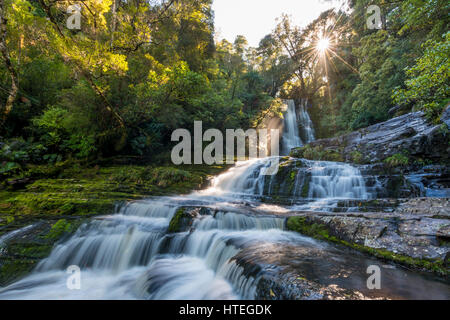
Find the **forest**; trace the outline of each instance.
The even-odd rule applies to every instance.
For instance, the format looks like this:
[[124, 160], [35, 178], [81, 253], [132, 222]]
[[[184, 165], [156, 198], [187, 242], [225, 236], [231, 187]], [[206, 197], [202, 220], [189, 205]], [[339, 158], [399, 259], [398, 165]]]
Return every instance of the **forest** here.
[[[70, 159], [83, 162], [122, 155], [151, 157], [154, 161], [167, 161], [171, 132], [177, 128], [192, 128], [194, 120], [203, 121], [204, 128], [257, 128], [268, 115], [281, 117], [280, 99], [308, 99], [311, 105], [310, 112], [319, 138], [331, 137], [383, 121], [412, 110], [424, 110], [432, 121], [436, 121], [449, 100], [449, 3], [444, 0], [369, 1], [355, 0], [348, 2], [349, 10], [324, 12], [304, 29], [293, 25], [287, 15], [280, 17], [273, 32], [262, 39], [258, 47], [249, 47], [244, 36], [239, 36], [231, 42], [215, 38], [214, 17], [211, 0], [170, 0], [156, 1], [89, 0], [81, 2], [81, 30], [67, 29], [67, 7], [77, 1], [21, 0], [6, 0], [1, 3], [1, 31], [0, 40], [2, 64], [0, 69], [1, 107], [1, 173], [4, 177], [16, 173], [29, 163], [52, 164]], [[382, 26], [372, 31], [366, 27], [367, 7], [376, 3], [382, 10]], [[318, 40], [325, 38], [331, 43], [325, 52], [316, 49]]]
[[[215, 15], [213, 0], [0, 0], [0, 299], [34, 299], [277, 300], [450, 299], [450, 103], [450, 3], [445, 0], [346, 0], [299, 26], [292, 15], [284, 14], [267, 23], [273, 29], [252, 46], [251, 23], [234, 39], [222, 39]], [[201, 159], [201, 130], [215, 129], [216, 137], [238, 129], [267, 129], [282, 128], [279, 154], [241, 161], [245, 151], [221, 164], [217, 148], [212, 161], [181, 162], [170, 156], [177, 147], [172, 134], [180, 129], [194, 138], [194, 159]], [[302, 1], [318, 9], [319, 0]]]

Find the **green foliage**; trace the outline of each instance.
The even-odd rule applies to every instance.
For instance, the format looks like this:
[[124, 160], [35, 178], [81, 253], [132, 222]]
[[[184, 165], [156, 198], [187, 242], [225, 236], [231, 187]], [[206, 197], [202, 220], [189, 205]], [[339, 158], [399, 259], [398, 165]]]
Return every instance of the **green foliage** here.
[[357, 151], [353, 151], [350, 155], [351, 159], [352, 162], [358, 164], [363, 164], [365, 160], [363, 154], [361, 152]]
[[[193, 121], [203, 121], [203, 130], [237, 128], [264, 127], [268, 118], [280, 116], [280, 98], [308, 99], [313, 106], [310, 111], [318, 137], [328, 137], [383, 121], [395, 115], [389, 112], [397, 103], [402, 106], [397, 113], [408, 112], [412, 107], [424, 109], [434, 121], [448, 101], [448, 33], [449, 19], [447, 14], [449, 6], [446, 0], [406, 0], [401, 3], [388, 3], [382, 0], [356, 0], [349, 3], [352, 10], [345, 12], [326, 11], [305, 28], [296, 27], [286, 15], [282, 16], [272, 33], [265, 36], [256, 48], [249, 47], [246, 38], [240, 35], [235, 39], [214, 41], [214, 16], [211, 0], [199, 0], [118, 2], [113, 14], [113, 0], [98, 1], [88, 0], [83, 3], [90, 14], [84, 16], [81, 31], [66, 29], [65, 19], [68, 1], [44, 1], [50, 8], [42, 7], [41, 1], [7, 1], [7, 47], [20, 82], [19, 93], [5, 125], [0, 127], [0, 135], [8, 140], [19, 137], [26, 142], [13, 159], [2, 160], [19, 164], [46, 162], [52, 163], [71, 158], [87, 160], [125, 154], [151, 158], [168, 153], [172, 145], [170, 135], [174, 129], [185, 128], [192, 131]], [[382, 30], [366, 30], [367, 7], [371, 4], [380, 4], [386, 17]], [[341, 161], [339, 151], [307, 150], [307, 157]], [[333, 41], [328, 54], [320, 54], [315, 46], [322, 34]], [[0, 86], [6, 90], [10, 85], [10, 75], [4, 65], [0, 70]], [[15, 170], [10, 163], [6, 171]]]
[[393, 168], [398, 167], [402, 167], [407, 166], [410, 162], [409, 158], [405, 155], [400, 153], [398, 153], [384, 160], [384, 162], [388, 167]]
[[292, 157], [308, 159], [309, 160], [326, 161], [343, 162], [344, 160], [342, 154], [340, 150], [329, 149], [325, 149], [324, 147], [320, 145], [316, 146], [312, 146], [309, 144], [301, 148], [297, 148], [292, 151], [291, 154]]
[[450, 32], [447, 32], [443, 37], [443, 41], [439, 41], [430, 40], [423, 44], [425, 51], [422, 57], [419, 58], [414, 66], [407, 69], [406, 73], [409, 79], [405, 83], [407, 89], [396, 89], [393, 96], [394, 100], [399, 104], [409, 104], [414, 103], [415, 107], [424, 110], [429, 118], [435, 121], [439, 121], [439, 118], [442, 111], [448, 104], [450, 100]]

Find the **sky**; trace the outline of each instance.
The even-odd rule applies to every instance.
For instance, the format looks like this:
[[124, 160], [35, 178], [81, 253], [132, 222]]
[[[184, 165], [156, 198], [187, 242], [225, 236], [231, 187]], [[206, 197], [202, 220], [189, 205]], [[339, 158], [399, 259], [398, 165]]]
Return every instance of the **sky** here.
[[237, 35], [244, 35], [247, 39], [250, 46], [257, 47], [261, 39], [272, 31], [276, 25], [275, 19], [285, 13], [291, 16], [294, 24], [302, 27], [307, 25], [319, 16], [321, 12], [334, 7], [339, 7], [340, 0], [214, 0], [213, 5], [213, 9], [215, 12], [215, 28], [219, 40], [225, 38], [232, 43]]

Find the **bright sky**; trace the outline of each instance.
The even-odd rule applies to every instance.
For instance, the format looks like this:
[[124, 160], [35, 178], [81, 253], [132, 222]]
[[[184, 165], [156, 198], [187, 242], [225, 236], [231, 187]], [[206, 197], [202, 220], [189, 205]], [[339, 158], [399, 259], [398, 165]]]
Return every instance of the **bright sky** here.
[[215, 27], [219, 40], [225, 38], [232, 43], [237, 35], [244, 35], [247, 39], [250, 46], [256, 47], [261, 39], [272, 31], [276, 25], [275, 19], [285, 13], [291, 16], [294, 23], [302, 27], [307, 25], [319, 16], [321, 12], [334, 7], [338, 7], [342, 1], [336, 0], [214, 0], [213, 7], [215, 14]]

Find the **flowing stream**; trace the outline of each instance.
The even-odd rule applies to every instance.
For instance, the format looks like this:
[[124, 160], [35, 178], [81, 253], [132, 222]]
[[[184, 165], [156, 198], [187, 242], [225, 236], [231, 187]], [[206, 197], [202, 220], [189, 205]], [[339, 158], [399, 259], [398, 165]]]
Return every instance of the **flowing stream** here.
[[[370, 297], [411, 298], [430, 298], [449, 299], [448, 285], [425, 277], [375, 260], [346, 248], [342, 248], [306, 237], [285, 230], [286, 215], [299, 207], [279, 206], [260, 202], [260, 197], [271, 180], [261, 174], [264, 168], [270, 165], [270, 159], [258, 159], [239, 163], [228, 171], [215, 178], [210, 188], [184, 196], [172, 197], [158, 197], [128, 204], [114, 214], [97, 218], [79, 228], [72, 237], [56, 245], [49, 257], [41, 261], [29, 276], [0, 290], [0, 299], [254, 299], [260, 297], [260, 281], [269, 274], [280, 276], [291, 273], [300, 274], [325, 287], [336, 285], [345, 289], [357, 290]], [[316, 209], [318, 202], [336, 199], [367, 199], [369, 195], [359, 170], [347, 164], [311, 161], [306, 163], [311, 176], [310, 190], [301, 209]], [[168, 233], [169, 222], [180, 207], [201, 211], [190, 227], [177, 233]], [[367, 267], [373, 264], [384, 265], [383, 289], [374, 293], [366, 288]], [[69, 266], [77, 266], [81, 269], [79, 290], [68, 290], [67, 282], [70, 275], [66, 271]]]

